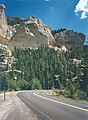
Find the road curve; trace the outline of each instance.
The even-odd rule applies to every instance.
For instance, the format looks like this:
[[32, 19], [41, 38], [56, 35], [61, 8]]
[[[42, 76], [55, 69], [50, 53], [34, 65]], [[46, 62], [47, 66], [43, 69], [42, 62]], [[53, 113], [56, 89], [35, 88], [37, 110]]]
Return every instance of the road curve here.
[[51, 96], [45, 93], [49, 92], [45, 90], [43, 91], [35, 91], [37, 92], [33, 91], [23, 92], [18, 93], [18, 96], [27, 106], [29, 108], [39, 117], [39, 120], [88, 120], [88, 104], [84, 104], [76, 102], [70, 101], [71, 100], [66, 100], [56, 97]]

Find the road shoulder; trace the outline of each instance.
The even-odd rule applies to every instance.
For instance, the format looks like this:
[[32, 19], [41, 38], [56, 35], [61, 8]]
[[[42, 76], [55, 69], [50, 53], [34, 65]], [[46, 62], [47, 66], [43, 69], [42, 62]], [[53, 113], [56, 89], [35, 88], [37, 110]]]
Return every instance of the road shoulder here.
[[[10, 92], [12, 93], [7, 93], [6, 96], [6, 101], [2, 103], [1, 101], [0, 104], [1, 102], [0, 107], [0, 120], [38, 120], [37, 116], [29, 109], [27, 107], [17, 96], [17, 93], [15, 92]], [[1, 98], [0, 98], [1, 100], [3, 99]]]

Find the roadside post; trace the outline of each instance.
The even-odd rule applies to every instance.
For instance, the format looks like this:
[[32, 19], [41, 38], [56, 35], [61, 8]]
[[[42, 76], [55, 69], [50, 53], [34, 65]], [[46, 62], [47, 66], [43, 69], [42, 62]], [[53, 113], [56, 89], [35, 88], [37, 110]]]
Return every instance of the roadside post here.
[[4, 101], [6, 101], [6, 95], [5, 86], [4, 89]]

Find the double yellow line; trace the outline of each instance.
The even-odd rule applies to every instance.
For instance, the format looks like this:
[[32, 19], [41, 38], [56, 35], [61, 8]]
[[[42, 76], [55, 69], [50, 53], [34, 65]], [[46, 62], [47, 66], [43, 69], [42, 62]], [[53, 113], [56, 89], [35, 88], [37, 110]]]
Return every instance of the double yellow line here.
[[32, 93], [36, 96], [47, 100], [50, 101], [60, 104], [64, 105], [65, 106], [66, 106], [80, 110], [87, 112], [88, 112], [88, 109], [80, 108], [82, 107], [73, 106], [73, 105], [62, 102], [58, 101], [45, 97], [38, 94], [37, 93], [37, 92]]

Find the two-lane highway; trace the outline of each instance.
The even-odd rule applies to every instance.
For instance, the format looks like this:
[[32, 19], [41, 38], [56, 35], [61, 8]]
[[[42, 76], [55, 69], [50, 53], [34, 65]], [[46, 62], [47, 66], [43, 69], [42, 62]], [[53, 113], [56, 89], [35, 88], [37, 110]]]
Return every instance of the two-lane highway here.
[[46, 94], [48, 92], [46, 91], [30, 91], [28, 92], [22, 92], [18, 93], [19, 98], [27, 105], [27, 107], [31, 109], [39, 118], [39, 120], [41, 119], [42, 120], [88, 120], [88, 104], [84, 104], [76, 102], [75, 102], [68, 100], [64, 100], [60, 98], [51, 96]]

